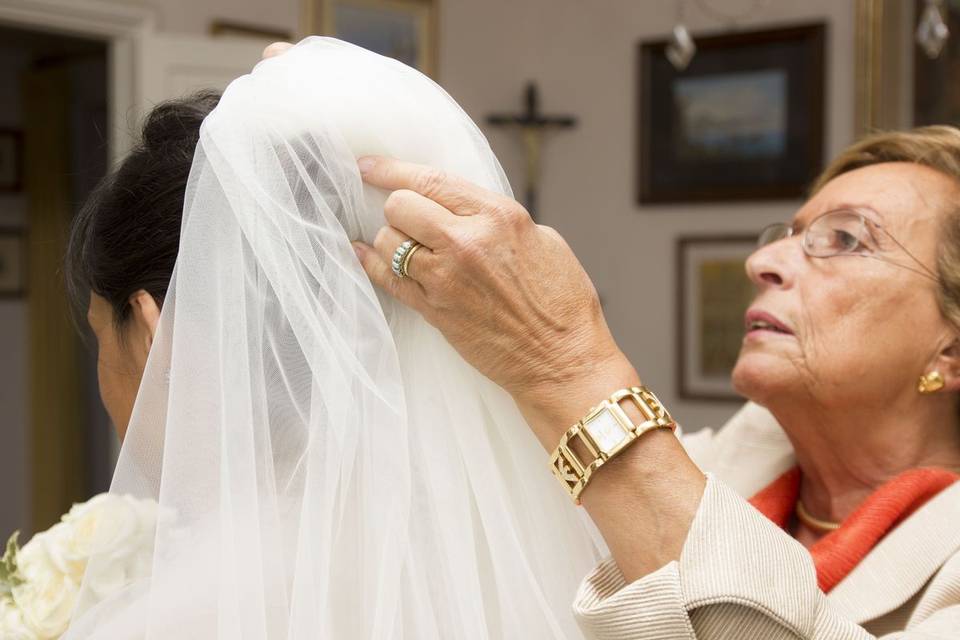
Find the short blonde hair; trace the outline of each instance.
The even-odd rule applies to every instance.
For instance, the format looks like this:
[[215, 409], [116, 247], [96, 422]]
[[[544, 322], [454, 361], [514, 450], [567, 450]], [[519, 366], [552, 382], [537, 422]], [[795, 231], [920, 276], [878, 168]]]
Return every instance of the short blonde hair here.
[[[818, 177], [810, 192], [814, 194], [839, 175], [867, 166], [889, 162], [907, 162], [919, 164], [934, 169], [951, 178], [960, 186], [960, 129], [951, 126], [937, 125], [921, 127], [906, 131], [892, 131], [873, 134], [855, 143], [842, 152]], [[938, 292], [939, 305], [944, 317], [960, 331], [960, 200], [943, 216], [937, 256], [937, 270], [940, 281]]]

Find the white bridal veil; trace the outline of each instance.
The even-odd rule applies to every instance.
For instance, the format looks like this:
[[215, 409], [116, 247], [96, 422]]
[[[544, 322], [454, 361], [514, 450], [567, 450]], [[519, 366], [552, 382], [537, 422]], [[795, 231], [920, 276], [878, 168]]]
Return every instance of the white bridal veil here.
[[309, 639], [580, 638], [569, 608], [579, 581], [601, 555], [601, 542], [550, 474], [547, 458], [508, 396], [464, 362], [436, 331], [415, 314], [374, 291], [351, 249], [350, 239], [371, 241], [382, 224], [385, 195], [361, 184], [355, 158], [375, 152], [444, 168], [493, 190], [509, 194], [509, 186], [483, 135], [452, 99], [430, 79], [397, 62], [332, 39], [310, 38], [233, 82], [203, 125], [187, 188], [178, 260], [111, 490], [159, 501], [162, 510], [146, 577], [105, 598], [96, 584], [120, 579], [105, 559], [92, 561], [69, 638], [249, 640]]

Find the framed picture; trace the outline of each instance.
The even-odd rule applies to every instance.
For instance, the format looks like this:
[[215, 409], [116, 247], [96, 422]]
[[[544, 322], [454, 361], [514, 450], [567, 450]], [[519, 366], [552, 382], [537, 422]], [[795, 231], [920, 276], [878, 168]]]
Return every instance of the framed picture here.
[[693, 38], [698, 50], [687, 68], [679, 72], [664, 55], [668, 41], [642, 42], [638, 47], [639, 105], [637, 197], [640, 204], [653, 203], [801, 198], [821, 168], [823, 159], [824, 81], [824, 25], [818, 24], [774, 30]]
[[219, 19], [215, 19], [210, 24], [208, 31], [211, 36], [225, 38], [247, 38], [272, 42], [294, 42], [295, 38], [293, 32], [282, 29], [274, 29]]
[[678, 397], [695, 400], [743, 400], [733, 390], [730, 376], [737, 359], [744, 334], [744, 316], [755, 294], [754, 287], [745, 272], [745, 260], [756, 248], [756, 236], [691, 236], [678, 238], [676, 257], [679, 282], [677, 305], [678, 325], [677, 355]]
[[26, 270], [26, 257], [24, 235], [20, 230], [0, 230], [0, 298], [15, 298], [22, 297], [25, 292]]
[[7, 129], [0, 129], [0, 192], [18, 192], [22, 190], [23, 159], [22, 154], [22, 135], [19, 131]]
[[315, 7], [309, 20], [315, 25], [312, 31], [335, 37], [398, 60], [430, 76], [436, 76], [437, 38], [437, 21], [435, 0], [307, 0]]

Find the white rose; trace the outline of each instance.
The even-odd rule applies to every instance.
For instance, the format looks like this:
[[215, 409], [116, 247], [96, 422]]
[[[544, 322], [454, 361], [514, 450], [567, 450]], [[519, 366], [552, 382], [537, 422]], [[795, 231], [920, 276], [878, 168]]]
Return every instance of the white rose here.
[[63, 523], [71, 528], [73, 533], [69, 548], [64, 552], [75, 558], [89, 558], [95, 555], [101, 555], [117, 560], [124, 558], [134, 552], [142, 545], [143, 525], [139, 501], [131, 497], [108, 494], [101, 494], [84, 503], [75, 505], [63, 518]]
[[62, 522], [55, 525], [47, 531], [34, 537], [29, 544], [33, 544], [39, 538], [38, 544], [42, 544], [52, 565], [60, 572], [68, 576], [75, 582], [80, 583], [87, 565], [87, 557], [79, 554], [75, 551], [74, 538], [75, 533], [73, 528]]
[[47, 582], [57, 579], [65, 574], [51, 557], [49, 552], [53, 536], [51, 531], [36, 534], [27, 544], [22, 547], [17, 555], [17, 566], [20, 577], [27, 582]]
[[46, 548], [48, 540], [40, 533], [23, 548], [17, 558], [17, 566], [25, 581], [11, 589], [11, 595], [27, 628], [41, 638], [59, 638], [68, 627], [80, 586], [68, 576], [58, 570], [51, 560]]
[[4, 640], [40, 640], [37, 635], [30, 630], [25, 624], [19, 610], [13, 602], [11, 598], [7, 596], [0, 596], [0, 637]]
[[149, 575], [158, 516], [158, 505], [152, 500], [140, 500], [126, 495], [100, 494], [86, 503], [75, 505], [63, 519], [63, 524], [72, 531], [72, 537], [58, 553], [68, 567], [73, 560], [82, 559], [85, 570], [84, 582], [98, 599], [106, 598], [139, 579]]
[[157, 504], [150, 500], [138, 500], [132, 497], [101, 494], [84, 503], [75, 505], [62, 521], [47, 531], [36, 535], [20, 551], [17, 558], [18, 571], [24, 582], [13, 588], [7, 603], [0, 610], [0, 640], [45, 640], [59, 637], [68, 626], [78, 597], [79, 585], [85, 580], [94, 595], [102, 599], [115, 593], [136, 580], [149, 575], [156, 527], [159, 515]]
[[94, 558], [88, 566], [85, 578], [84, 587], [90, 589], [97, 600], [102, 600], [118, 592], [133, 581], [135, 577], [128, 562], [115, 560], [107, 558]]

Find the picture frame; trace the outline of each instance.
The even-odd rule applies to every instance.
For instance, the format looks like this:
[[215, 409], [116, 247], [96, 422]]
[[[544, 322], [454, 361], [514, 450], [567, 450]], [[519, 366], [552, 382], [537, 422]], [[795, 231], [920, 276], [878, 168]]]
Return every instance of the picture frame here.
[[0, 299], [22, 298], [26, 291], [26, 275], [27, 271], [25, 234], [19, 229], [0, 229]]
[[642, 204], [788, 199], [801, 198], [823, 165], [824, 133], [824, 60], [825, 24], [817, 23], [779, 29], [692, 37], [698, 49], [686, 70], [676, 70], [665, 54], [668, 40], [640, 42], [638, 48], [637, 203]]
[[756, 249], [757, 235], [693, 235], [678, 237], [676, 246], [677, 300], [677, 395], [683, 399], [705, 401], [744, 401], [733, 389], [731, 375], [744, 335], [744, 316], [754, 296], [754, 287], [745, 273], [745, 260]]
[[17, 193], [23, 191], [23, 135], [19, 130], [0, 128], [0, 193]]
[[274, 29], [219, 19], [215, 19], [210, 23], [208, 31], [211, 36], [219, 38], [244, 38], [260, 40], [267, 42], [294, 42], [295, 38], [292, 31], [281, 29]]
[[918, 46], [915, 39], [918, 12], [911, 3], [900, 0], [855, 0], [855, 75], [854, 127], [856, 139], [881, 130], [912, 128], [915, 95], [913, 64]]
[[438, 28], [437, 5], [435, 0], [306, 0], [309, 6], [305, 7], [307, 31], [335, 37], [353, 43], [380, 54], [397, 59], [431, 77], [437, 78]]
[[903, 129], [933, 124], [960, 126], [960, 95], [953, 80], [960, 71], [960, 7], [956, 2], [944, 2], [939, 9], [949, 32], [944, 48], [935, 58], [930, 58], [917, 41], [917, 32], [927, 4], [924, 0], [856, 0], [855, 130], [857, 138], [880, 131]]

